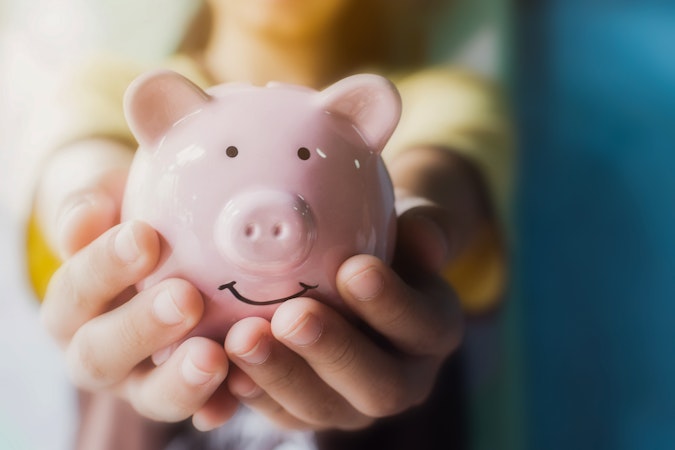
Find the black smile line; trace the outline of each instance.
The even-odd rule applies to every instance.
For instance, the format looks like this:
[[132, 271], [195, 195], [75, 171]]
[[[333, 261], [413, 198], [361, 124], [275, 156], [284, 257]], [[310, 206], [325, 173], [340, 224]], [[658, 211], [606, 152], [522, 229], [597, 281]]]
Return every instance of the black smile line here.
[[291, 299], [299, 297], [303, 295], [307, 292], [312, 289], [316, 289], [318, 285], [311, 286], [301, 282], [298, 284], [304, 289], [290, 296], [283, 298], [273, 300], [263, 301], [259, 301], [261, 302], [251, 300], [241, 295], [234, 287], [237, 281], [232, 281], [228, 283], [220, 286], [219, 285], [219, 290], [229, 289], [234, 297], [239, 300], [243, 302], [251, 305], [262, 306], [275, 304], [284, 302]]

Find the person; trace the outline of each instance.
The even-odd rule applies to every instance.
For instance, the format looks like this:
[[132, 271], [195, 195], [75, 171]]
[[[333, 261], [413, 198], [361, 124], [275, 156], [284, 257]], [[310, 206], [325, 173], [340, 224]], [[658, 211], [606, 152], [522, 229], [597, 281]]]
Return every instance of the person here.
[[[38, 295], [43, 297], [41, 313], [45, 327], [63, 348], [73, 382], [81, 391], [82, 422], [78, 438], [78, 448], [212, 448], [227, 440], [234, 448], [272, 448], [294, 438], [321, 448], [357, 448], [365, 442], [379, 447], [388, 433], [388, 448], [407, 448], [403, 430], [423, 449], [445, 444], [441, 437], [409, 425], [431, 420], [445, 432], [441, 408], [461, 403], [459, 393], [445, 390], [444, 370], [462, 340], [463, 317], [459, 297], [467, 309], [485, 309], [499, 298], [504, 282], [504, 249], [500, 209], [507, 191], [510, 148], [508, 121], [495, 90], [473, 75], [445, 68], [419, 69], [419, 21], [392, 22], [392, 10], [409, 19], [420, 3], [343, 0], [291, 0], [280, 2], [240, 0], [207, 0], [208, 27], [199, 19], [178, 53], [165, 64], [203, 86], [230, 81], [244, 81], [261, 85], [272, 80], [320, 88], [357, 71], [376, 71], [390, 75], [400, 89], [404, 108], [401, 122], [384, 153], [396, 192], [399, 221], [395, 260], [391, 267], [371, 256], [357, 255], [344, 262], [337, 275], [337, 286], [346, 304], [367, 326], [358, 327], [327, 306], [307, 297], [280, 304], [271, 321], [248, 317], [233, 326], [223, 344], [199, 336], [185, 340], [165, 362], [155, 366], [148, 357], [158, 350], [183, 339], [198, 322], [204, 309], [201, 294], [185, 280], [170, 279], [139, 293], [132, 286], [152, 271], [159, 258], [159, 236], [142, 222], [119, 223], [122, 192], [135, 145], [122, 117], [120, 100], [126, 86], [145, 67], [111, 58], [96, 60], [70, 80], [62, 132], [41, 164], [28, 231], [29, 270]], [[375, 434], [391, 416], [397, 425]], [[263, 422], [275, 424], [266, 434], [260, 431]], [[461, 441], [459, 434], [445, 433], [448, 440]], [[305, 430], [301, 434], [278, 430]], [[454, 392], [442, 398], [438, 392]], [[192, 428], [211, 433], [193, 433]]]

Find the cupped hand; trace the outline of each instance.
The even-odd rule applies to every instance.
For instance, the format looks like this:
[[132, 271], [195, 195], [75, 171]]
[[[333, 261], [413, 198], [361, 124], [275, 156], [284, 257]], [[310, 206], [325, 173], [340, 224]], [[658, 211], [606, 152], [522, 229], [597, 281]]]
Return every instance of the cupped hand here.
[[378, 418], [394, 415], [423, 402], [431, 392], [442, 364], [459, 345], [463, 334], [463, 319], [457, 295], [439, 274], [440, 269], [459, 255], [480, 223], [488, 218], [482, 182], [472, 165], [447, 149], [430, 147], [411, 149], [402, 153], [388, 165], [397, 194], [398, 229], [395, 258], [391, 267], [373, 256], [357, 255], [347, 260], [337, 273], [337, 285], [346, 307], [357, 320], [349, 319], [327, 305], [308, 298], [295, 299], [281, 304], [270, 322], [254, 318], [238, 322], [228, 334], [225, 345], [230, 360], [236, 364], [228, 377], [229, 388], [237, 398], [281, 426], [308, 429], [356, 429], [366, 427]]
[[164, 348], [184, 339], [200, 319], [204, 309], [202, 297], [192, 285], [180, 279], [169, 279], [139, 293], [132, 287], [154, 269], [160, 254], [159, 236], [152, 228], [141, 222], [118, 223], [124, 181], [130, 160], [128, 151], [113, 143], [97, 141], [80, 144], [56, 157], [46, 174], [37, 203], [48, 239], [64, 260], [50, 282], [40, 311], [46, 330], [63, 346], [71, 377], [76, 386], [91, 392], [112, 392], [126, 400], [143, 416], [160, 421], [175, 422], [192, 416], [197, 428], [210, 429], [226, 421], [235, 411], [236, 403], [222, 383], [227, 374], [228, 361], [222, 346], [211, 340], [194, 337], [186, 340], [157, 368], [148, 358]]
[[447, 235], [441, 227], [450, 220], [440, 208], [421, 202], [404, 213], [399, 221], [398, 255], [393, 268], [373, 256], [361, 255], [352, 257], [341, 266], [337, 276], [338, 288], [348, 309], [356, 316], [357, 320], [350, 320], [329, 306], [309, 298], [294, 299], [281, 305], [270, 322], [257, 318], [245, 319], [236, 324], [228, 334], [225, 346], [231, 360], [236, 364], [228, 378], [229, 389], [241, 401], [283, 427], [306, 429], [356, 429], [366, 427], [376, 419], [396, 414], [424, 401], [430, 393], [441, 365], [459, 344], [462, 334], [462, 319], [456, 294], [433, 270], [450, 252]]

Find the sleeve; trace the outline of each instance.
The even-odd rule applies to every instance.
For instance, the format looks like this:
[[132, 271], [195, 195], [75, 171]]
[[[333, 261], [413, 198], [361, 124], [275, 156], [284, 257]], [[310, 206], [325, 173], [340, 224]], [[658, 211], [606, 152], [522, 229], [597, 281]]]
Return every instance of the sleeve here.
[[57, 102], [63, 106], [62, 113], [61, 134], [58, 141], [51, 144], [54, 149], [72, 142], [92, 137], [107, 137], [133, 143], [132, 139], [125, 120], [122, 107], [124, 92], [131, 81], [141, 72], [142, 68], [134, 64], [121, 62], [114, 60], [100, 58], [90, 62], [76, 71], [60, 91]]
[[72, 67], [66, 71], [55, 73], [49, 86], [40, 88], [40, 104], [34, 106], [26, 119], [29, 123], [30, 135], [20, 142], [20, 151], [15, 152], [12, 162], [12, 185], [17, 187], [11, 203], [13, 212], [18, 219], [25, 222], [31, 211], [34, 192], [45, 163], [54, 152], [70, 142], [93, 136], [107, 136], [132, 142], [123, 117], [122, 108], [122, 96], [126, 86], [140, 70], [136, 65], [126, 62], [100, 57]]
[[401, 120], [384, 153], [385, 159], [390, 159], [403, 150], [423, 146], [441, 147], [456, 152], [476, 166], [482, 176], [497, 217], [493, 225], [478, 231], [478, 237], [466, 252], [444, 272], [457, 291], [467, 312], [480, 312], [489, 309], [499, 298], [506, 284], [506, 241], [514, 152], [512, 129], [505, 100], [496, 86], [471, 74], [438, 66], [400, 79], [397, 85], [401, 94], [403, 105]]

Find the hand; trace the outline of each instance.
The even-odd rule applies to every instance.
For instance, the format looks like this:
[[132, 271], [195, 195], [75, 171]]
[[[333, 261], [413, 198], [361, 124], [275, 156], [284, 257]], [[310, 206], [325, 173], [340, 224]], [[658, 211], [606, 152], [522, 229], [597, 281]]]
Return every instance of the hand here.
[[[448, 152], [430, 149], [419, 153], [423, 158], [406, 162], [418, 176], [398, 177], [400, 215], [396, 260], [391, 268], [376, 258], [364, 255], [355, 256], [344, 263], [337, 274], [337, 285], [347, 307], [359, 320], [352, 322], [328, 306], [309, 298], [294, 299], [281, 305], [270, 322], [257, 318], [243, 319], [230, 330], [225, 343], [229, 358], [236, 364], [228, 378], [229, 390], [243, 402], [283, 427], [315, 429], [357, 429], [370, 425], [375, 419], [401, 412], [424, 401], [431, 391], [441, 364], [458, 347], [462, 334], [462, 319], [457, 295], [437, 273], [442, 266], [459, 252], [466, 237], [470, 235], [466, 214], [454, 214], [453, 194], [439, 194], [433, 191], [439, 184], [429, 184], [429, 173], [439, 169], [461, 167], [445, 159]], [[451, 170], [437, 175], [443, 179]]]
[[[456, 296], [445, 282], [433, 273], [411, 269], [409, 278], [403, 279], [381, 261], [371, 256], [358, 255], [345, 262], [338, 273], [338, 286], [346, 304], [367, 326], [356, 325], [325, 304], [306, 298], [286, 302], [279, 307], [270, 323], [258, 318], [245, 319], [236, 324], [228, 335], [225, 346], [231, 359], [238, 367], [232, 369], [228, 381], [231, 391], [243, 402], [283, 427], [319, 429], [333, 428], [352, 429], [366, 427], [376, 418], [393, 415], [425, 400], [434, 384], [436, 375], [442, 362], [458, 345], [462, 335], [461, 317]], [[419, 230], [414, 223], [403, 223], [401, 239], [417, 239]], [[401, 220], [415, 222], [411, 216]]]
[[[184, 338], [199, 321], [203, 312], [203, 299], [195, 288], [183, 280], [170, 279], [138, 294], [132, 286], [151, 272], [159, 258], [159, 237], [152, 228], [138, 221], [117, 225], [125, 174], [125, 155], [130, 152], [113, 143], [97, 141], [81, 144], [65, 151], [52, 161], [45, 176], [38, 205], [46, 206], [39, 213], [47, 220], [45, 229], [65, 260], [50, 282], [41, 311], [43, 321], [48, 331], [63, 347], [73, 383], [90, 392], [113, 393], [126, 400], [142, 415], [156, 420], [174, 422], [192, 416], [197, 427], [210, 429], [224, 422], [235, 410], [236, 404], [222, 384], [227, 372], [228, 360], [221, 345], [203, 338], [189, 338], [158, 368], [149, 362], [149, 356], [167, 346]], [[91, 168], [90, 175], [68, 175]]]

